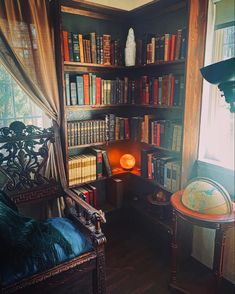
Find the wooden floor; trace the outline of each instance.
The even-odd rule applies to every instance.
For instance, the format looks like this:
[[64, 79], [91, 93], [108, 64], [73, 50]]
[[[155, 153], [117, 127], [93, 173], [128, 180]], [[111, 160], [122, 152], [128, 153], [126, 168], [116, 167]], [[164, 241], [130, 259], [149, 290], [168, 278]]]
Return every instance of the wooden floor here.
[[144, 235], [138, 233], [130, 230], [126, 227], [114, 227], [111, 233], [107, 233], [108, 240], [106, 253], [107, 277], [107, 289], [108, 294], [157, 294], [155, 293], [164, 294], [172, 293], [168, 290], [167, 279], [169, 276], [169, 260], [159, 253], [157, 248], [152, 244], [146, 240]]
[[[170, 273], [170, 252], [169, 243], [163, 244], [159, 233], [159, 240], [157, 235], [153, 238], [148, 238], [146, 232], [146, 227], [142, 227], [124, 224], [117, 225], [115, 224], [106, 228], [106, 235], [108, 240], [106, 248], [107, 286], [107, 294], [169, 294], [178, 292], [169, 289], [168, 284]], [[187, 278], [188, 283], [187, 288], [193, 294], [213, 294], [214, 281], [211, 272], [204, 266], [194, 260], [190, 260], [188, 263], [184, 263], [181, 268], [181, 272], [179, 278]], [[229, 283], [224, 283], [221, 294], [230, 294], [234, 293], [234, 287]]]

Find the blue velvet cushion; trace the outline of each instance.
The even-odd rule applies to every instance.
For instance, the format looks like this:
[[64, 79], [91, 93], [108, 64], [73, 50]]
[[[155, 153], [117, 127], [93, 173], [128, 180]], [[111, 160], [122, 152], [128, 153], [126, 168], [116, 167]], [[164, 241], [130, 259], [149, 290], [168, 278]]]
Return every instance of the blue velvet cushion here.
[[[92, 245], [85, 237], [72, 223], [69, 219], [63, 218], [53, 218], [45, 220], [45, 223], [49, 223], [58, 230], [71, 245], [73, 254], [66, 255], [64, 251], [59, 244], [55, 244], [56, 250], [59, 257], [60, 263], [71, 259], [84, 253], [92, 250]], [[0, 263], [0, 267], [1, 279], [2, 285], [5, 286], [11, 284], [20, 280], [23, 278], [30, 276], [39, 272], [37, 266], [35, 266], [34, 261], [32, 257], [28, 256], [28, 257], [24, 259], [24, 263], [19, 265], [18, 270], [14, 270], [6, 264]], [[51, 268], [53, 265], [49, 264], [47, 268]], [[40, 256], [40, 258], [44, 258], [43, 262], [45, 262], [44, 256]]]

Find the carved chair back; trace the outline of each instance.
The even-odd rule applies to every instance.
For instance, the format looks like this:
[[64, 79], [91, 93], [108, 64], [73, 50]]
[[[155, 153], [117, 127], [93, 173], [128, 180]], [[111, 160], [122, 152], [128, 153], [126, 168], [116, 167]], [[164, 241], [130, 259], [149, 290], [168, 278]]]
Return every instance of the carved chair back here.
[[52, 128], [44, 129], [31, 125], [27, 125], [16, 120], [7, 127], [0, 128], [0, 177], [6, 176], [7, 180], [4, 186], [4, 190], [12, 199], [17, 204], [25, 203], [31, 201], [38, 201], [47, 198], [52, 198], [61, 196], [62, 190], [60, 184], [55, 179], [46, 177], [44, 174], [47, 167], [49, 151], [49, 144], [54, 144], [55, 140], [54, 132]]

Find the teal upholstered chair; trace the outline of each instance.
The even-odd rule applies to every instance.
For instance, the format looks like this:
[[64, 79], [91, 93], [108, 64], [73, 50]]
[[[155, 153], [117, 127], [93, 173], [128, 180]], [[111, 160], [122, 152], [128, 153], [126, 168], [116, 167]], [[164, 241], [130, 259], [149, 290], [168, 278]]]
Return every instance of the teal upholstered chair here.
[[[101, 231], [100, 224], [104, 219], [103, 214], [86, 203], [67, 188], [63, 189], [60, 183], [51, 178], [47, 178], [41, 173], [47, 164], [48, 156], [48, 144], [55, 144], [58, 166], [63, 169], [63, 165], [60, 147], [56, 141], [53, 129], [41, 129], [34, 126], [26, 126], [20, 122], [14, 122], [8, 128], [0, 128], [0, 186], [0, 242], [0, 257], [1, 293], [60, 293], [77, 292], [77, 287], [81, 275], [85, 273], [92, 275], [92, 284], [85, 287], [95, 293], [105, 293], [105, 266], [104, 249], [105, 237]], [[19, 212], [17, 207], [29, 202], [39, 205], [43, 200], [63, 196], [66, 204], [65, 213], [66, 217], [60, 217], [38, 220], [23, 215]]]

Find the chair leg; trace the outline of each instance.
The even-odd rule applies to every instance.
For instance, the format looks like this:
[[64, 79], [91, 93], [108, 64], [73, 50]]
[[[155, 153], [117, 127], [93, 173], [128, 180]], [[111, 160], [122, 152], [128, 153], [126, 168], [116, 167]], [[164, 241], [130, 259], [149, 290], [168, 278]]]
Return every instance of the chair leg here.
[[97, 259], [96, 268], [93, 273], [93, 294], [105, 294], [106, 292], [106, 282], [105, 263], [105, 257], [104, 244], [102, 244], [98, 246], [96, 250], [97, 252]]

